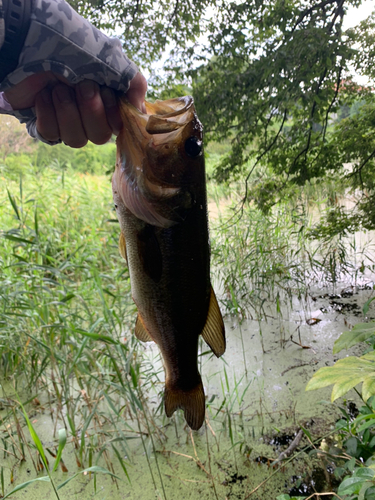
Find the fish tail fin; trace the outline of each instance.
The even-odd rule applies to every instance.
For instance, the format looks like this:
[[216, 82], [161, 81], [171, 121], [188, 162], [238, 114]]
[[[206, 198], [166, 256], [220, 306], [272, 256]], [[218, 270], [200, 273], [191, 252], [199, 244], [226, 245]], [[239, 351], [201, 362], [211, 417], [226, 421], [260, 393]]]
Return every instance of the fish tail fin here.
[[165, 392], [165, 411], [167, 416], [170, 418], [177, 409], [183, 409], [185, 419], [190, 428], [197, 431], [203, 424], [205, 415], [205, 395], [201, 379], [199, 376], [199, 381], [194, 388], [187, 390], [183, 390], [171, 384], [166, 383]]

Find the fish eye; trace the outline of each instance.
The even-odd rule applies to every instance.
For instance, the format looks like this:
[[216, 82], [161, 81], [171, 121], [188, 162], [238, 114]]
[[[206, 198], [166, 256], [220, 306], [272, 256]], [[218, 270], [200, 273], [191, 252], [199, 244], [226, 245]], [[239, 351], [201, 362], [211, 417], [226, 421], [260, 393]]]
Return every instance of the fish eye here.
[[198, 140], [195, 136], [191, 136], [193, 137], [188, 138], [185, 143], [185, 151], [189, 157], [196, 157], [201, 154], [202, 148], [202, 141]]

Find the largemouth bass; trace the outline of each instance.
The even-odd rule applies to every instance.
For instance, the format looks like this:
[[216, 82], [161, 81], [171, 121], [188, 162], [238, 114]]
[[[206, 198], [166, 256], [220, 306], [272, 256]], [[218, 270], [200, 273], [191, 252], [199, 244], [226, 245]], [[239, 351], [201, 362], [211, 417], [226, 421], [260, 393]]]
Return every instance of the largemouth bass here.
[[153, 103], [146, 103], [146, 113], [142, 113], [125, 100], [120, 102], [123, 124], [123, 128], [117, 140], [117, 160], [112, 182], [114, 201], [121, 229], [119, 246], [121, 255], [127, 260], [131, 283], [132, 297], [139, 311], [134, 334], [142, 341], [155, 341], [161, 350], [166, 374], [164, 399], [166, 415], [170, 418], [176, 409], [183, 408], [186, 421], [193, 430], [202, 427], [205, 415], [205, 397], [200, 374], [198, 370], [198, 340], [200, 334], [218, 358], [225, 352], [225, 334], [223, 321], [215, 295], [210, 282], [210, 257], [207, 212], [204, 157], [202, 146], [203, 130], [195, 111], [192, 96]]

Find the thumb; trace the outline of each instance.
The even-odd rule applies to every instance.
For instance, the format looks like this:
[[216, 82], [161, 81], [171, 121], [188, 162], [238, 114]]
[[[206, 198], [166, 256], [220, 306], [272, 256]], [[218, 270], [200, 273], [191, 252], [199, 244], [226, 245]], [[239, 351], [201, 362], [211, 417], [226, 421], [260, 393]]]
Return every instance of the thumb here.
[[145, 105], [144, 100], [145, 102], [145, 96], [147, 89], [147, 82], [145, 78], [141, 73], [137, 73], [135, 77], [131, 80], [129, 88], [126, 94], [127, 98], [131, 104], [144, 113], [146, 112]]

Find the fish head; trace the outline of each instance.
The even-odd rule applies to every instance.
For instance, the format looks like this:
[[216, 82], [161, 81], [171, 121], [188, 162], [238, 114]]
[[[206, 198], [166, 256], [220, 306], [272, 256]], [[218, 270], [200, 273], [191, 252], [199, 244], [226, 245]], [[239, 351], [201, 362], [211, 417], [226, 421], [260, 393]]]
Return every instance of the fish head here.
[[122, 204], [139, 219], [156, 226], [169, 227], [183, 218], [183, 212], [196, 202], [196, 194], [204, 189], [205, 181], [203, 147], [203, 128], [197, 116], [192, 96], [186, 96], [165, 101], [145, 102], [146, 113], [142, 113], [125, 99], [121, 99], [120, 106], [123, 123], [123, 128], [117, 140], [117, 155], [116, 168], [112, 181], [115, 205]]

